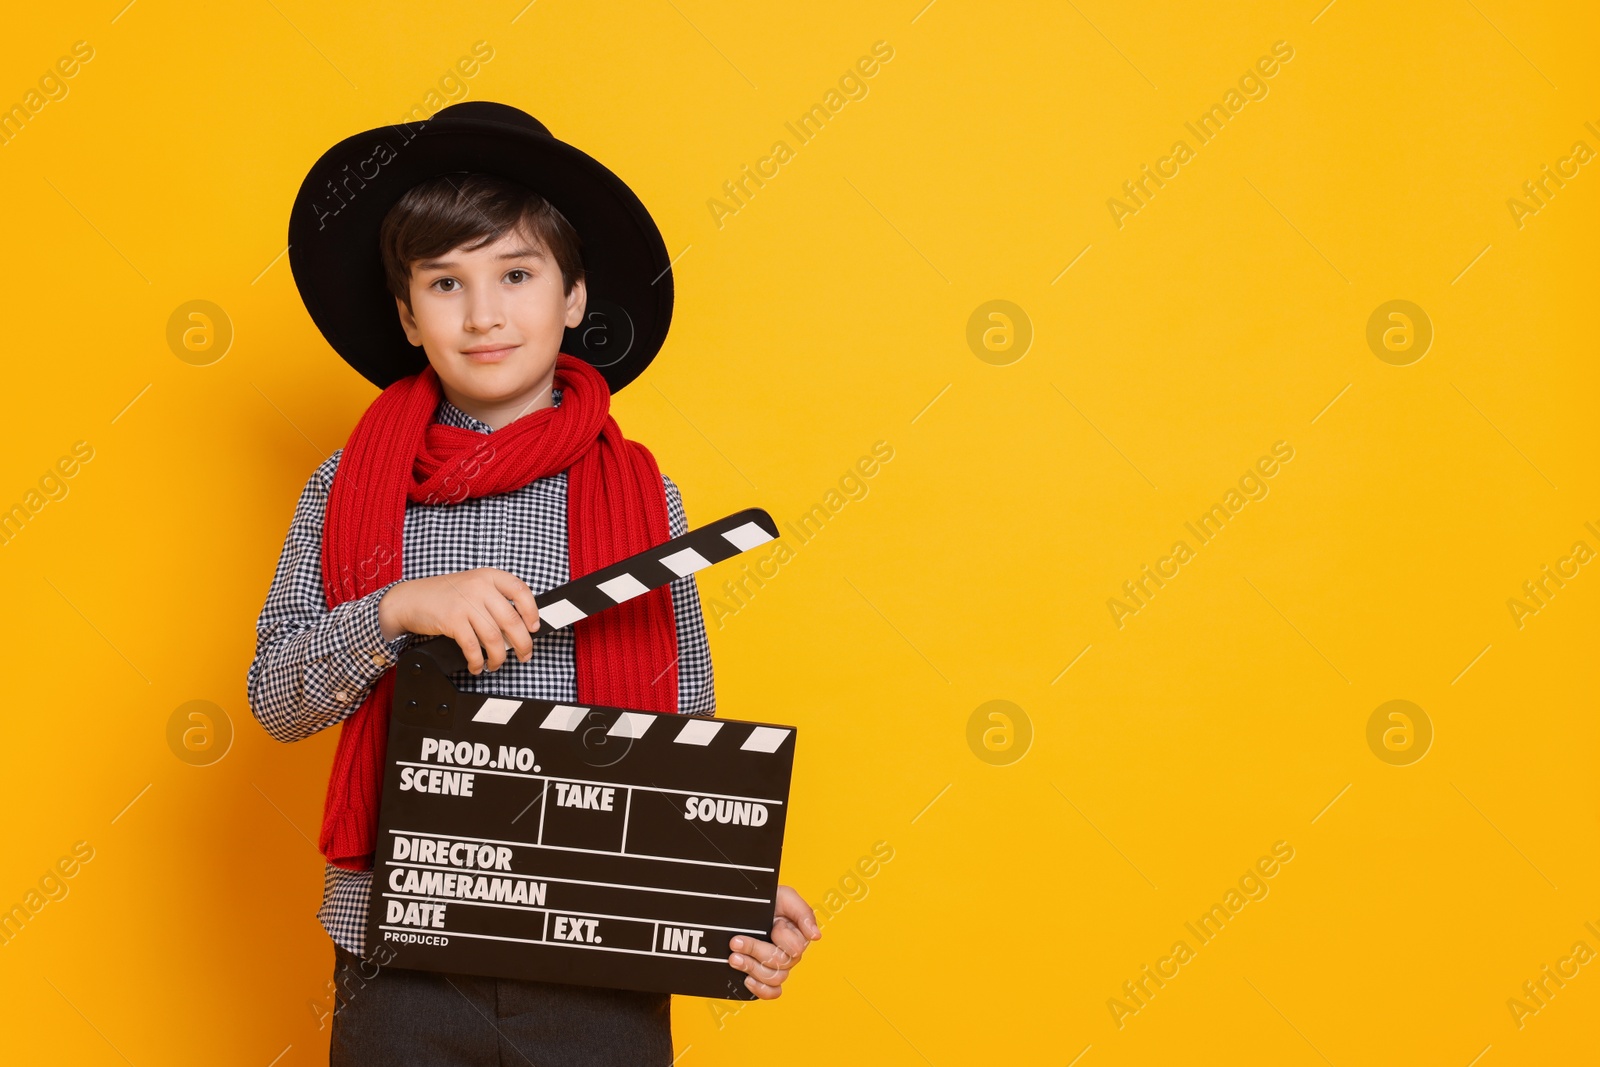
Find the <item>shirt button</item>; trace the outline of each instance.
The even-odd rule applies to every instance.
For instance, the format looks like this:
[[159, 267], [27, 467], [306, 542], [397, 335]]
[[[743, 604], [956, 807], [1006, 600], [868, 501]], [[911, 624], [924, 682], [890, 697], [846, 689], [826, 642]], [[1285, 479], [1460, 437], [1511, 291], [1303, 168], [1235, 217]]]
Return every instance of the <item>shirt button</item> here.
[[339, 690], [333, 695], [337, 703], [344, 704], [349, 703], [350, 697], [348, 693], [343, 690]]
[[383, 666], [387, 664], [388, 660], [387, 653], [381, 652], [374, 652], [371, 656], [371, 661], [374, 666]]

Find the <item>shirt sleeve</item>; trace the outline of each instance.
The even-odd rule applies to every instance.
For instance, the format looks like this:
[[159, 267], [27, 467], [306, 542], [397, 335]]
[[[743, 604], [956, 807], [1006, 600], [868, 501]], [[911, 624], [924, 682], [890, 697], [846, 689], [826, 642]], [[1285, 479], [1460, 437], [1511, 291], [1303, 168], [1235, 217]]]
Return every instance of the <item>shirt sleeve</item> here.
[[[692, 573], [673, 580], [670, 587], [677, 630], [679, 694], [679, 713], [710, 716], [715, 714], [714, 677], [705, 623], [695, 578]], [[669, 530], [671, 537], [684, 536], [688, 531], [687, 519], [679, 489], [671, 479], [663, 475], [669, 511]]]
[[343, 721], [359, 707], [371, 686], [395, 663], [414, 634], [404, 634], [392, 641], [384, 641], [378, 619], [378, 602], [398, 580], [360, 598], [327, 609], [321, 570], [322, 531], [325, 506], [340, 453], [336, 452], [313, 473], [300, 495], [263, 609], [258, 617], [256, 654], [247, 674], [247, 694], [252, 713], [270, 735], [283, 743], [298, 740]]

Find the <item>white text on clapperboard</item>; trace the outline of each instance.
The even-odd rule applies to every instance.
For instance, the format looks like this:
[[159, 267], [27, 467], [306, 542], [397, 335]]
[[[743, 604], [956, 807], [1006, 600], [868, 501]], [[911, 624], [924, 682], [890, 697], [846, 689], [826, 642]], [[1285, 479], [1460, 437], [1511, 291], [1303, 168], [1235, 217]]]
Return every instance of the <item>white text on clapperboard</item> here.
[[[471, 873], [472, 871], [511, 871], [512, 848], [442, 838], [395, 835], [392, 859], [463, 870], [428, 870], [402, 866], [390, 870], [388, 889], [396, 893], [541, 907], [546, 903], [547, 884], [538, 880]], [[529, 747], [502, 745], [494, 752], [487, 744], [424, 736], [420, 752], [421, 760], [441, 764], [437, 767], [402, 767], [400, 775], [400, 790], [471, 798], [475, 775], [471, 770], [444, 769], [450, 767], [539, 772], [535, 754]], [[684, 820], [763, 827], [770, 816], [765, 804], [690, 795], [684, 801]], [[604, 811], [615, 811], [616, 788], [588, 783], [551, 780], [557, 806]], [[385, 916], [389, 923], [415, 927], [444, 928], [445, 903], [389, 899]], [[562, 916], [556, 919], [554, 940], [597, 942], [594, 920]], [[668, 928], [665, 949], [702, 954], [700, 930]]]

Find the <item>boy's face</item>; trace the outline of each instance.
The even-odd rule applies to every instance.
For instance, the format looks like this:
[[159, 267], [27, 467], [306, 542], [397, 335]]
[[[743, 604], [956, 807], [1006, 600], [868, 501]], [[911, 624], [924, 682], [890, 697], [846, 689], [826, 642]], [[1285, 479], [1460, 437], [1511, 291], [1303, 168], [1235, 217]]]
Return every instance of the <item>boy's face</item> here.
[[422, 346], [448, 400], [496, 429], [535, 409], [552, 406], [550, 391], [564, 328], [581, 324], [587, 295], [582, 280], [575, 281], [571, 293], [564, 293], [560, 269], [544, 244], [522, 230], [512, 230], [496, 241], [470, 252], [457, 248], [434, 259], [412, 262], [409, 286], [411, 308], [396, 298], [401, 323], [411, 344]]

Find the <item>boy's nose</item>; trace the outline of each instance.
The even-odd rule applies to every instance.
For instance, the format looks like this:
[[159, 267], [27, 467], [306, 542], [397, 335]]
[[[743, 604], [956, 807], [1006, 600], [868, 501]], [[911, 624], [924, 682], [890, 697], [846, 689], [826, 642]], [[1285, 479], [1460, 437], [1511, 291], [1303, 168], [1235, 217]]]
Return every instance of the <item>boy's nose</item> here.
[[504, 325], [505, 319], [504, 313], [499, 301], [489, 297], [479, 297], [470, 302], [467, 310], [466, 325], [471, 329], [480, 332], [499, 326]]

